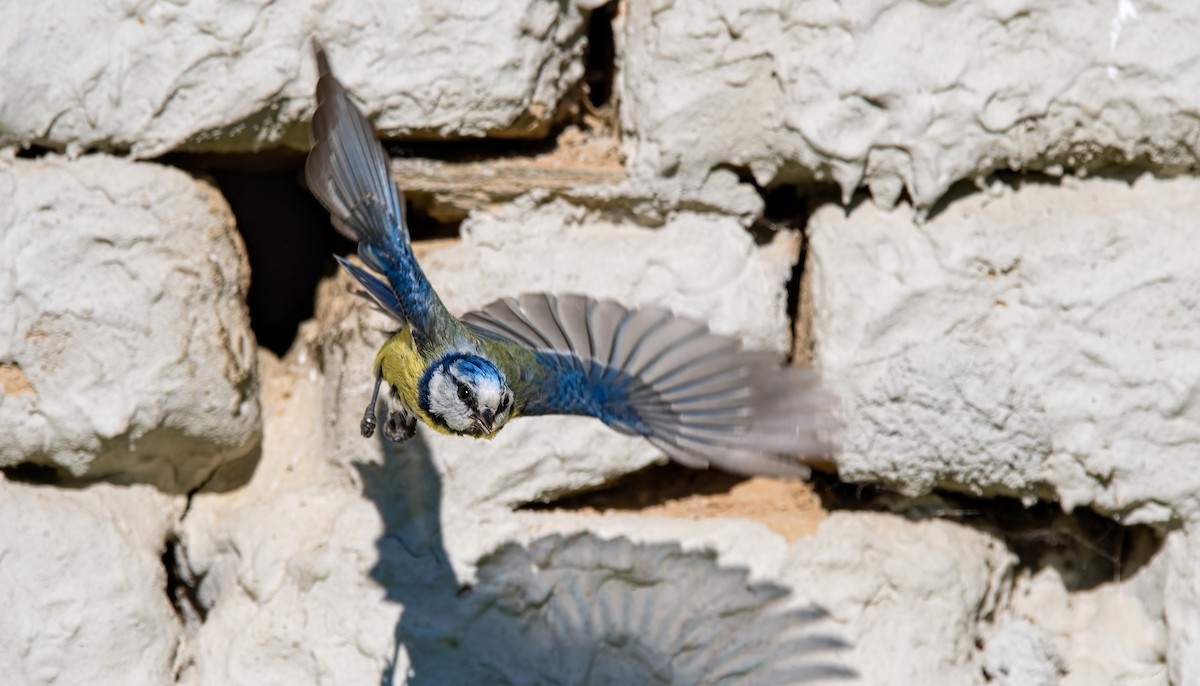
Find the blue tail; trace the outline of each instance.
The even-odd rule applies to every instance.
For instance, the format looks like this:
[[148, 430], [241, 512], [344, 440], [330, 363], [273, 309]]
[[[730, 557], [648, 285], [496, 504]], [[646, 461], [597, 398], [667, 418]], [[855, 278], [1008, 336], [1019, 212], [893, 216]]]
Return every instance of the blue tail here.
[[353, 102], [345, 89], [332, 74], [324, 50], [314, 40], [314, 50], [318, 68], [317, 105], [311, 128], [312, 146], [305, 169], [309, 190], [330, 211], [334, 225], [341, 233], [358, 242], [358, 254], [370, 268], [386, 276], [403, 316], [412, 326], [419, 346], [424, 333], [432, 329], [432, 318], [447, 313], [414, 257], [406, 224], [403, 198], [391, 175], [388, 158], [371, 125]]

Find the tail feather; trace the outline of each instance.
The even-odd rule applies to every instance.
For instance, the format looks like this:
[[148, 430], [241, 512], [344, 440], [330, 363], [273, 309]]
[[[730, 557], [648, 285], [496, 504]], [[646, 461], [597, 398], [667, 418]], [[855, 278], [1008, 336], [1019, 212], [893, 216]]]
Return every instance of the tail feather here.
[[314, 40], [313, 45], [318, 71], [317, 104], [311, 127], [311, 150], [304, 169], [310, 192], [329, 210], [334, 225], [340, 232], [358, 243], [358, 253], [368, 268], [386, 276], [393, 297], [389, 297], [381, 281], [348, 267], [351, 274], [366, 287], [373, 300], [412, 325], [418, 346], [422, 346], [438, 318], [449, 316], [416, 261], [412, 251], [406, 221], [403, 197], [392, 178], [388, 156], [376, 137], [372, 126], [331, 71], [328, 59], [322, 47]]
[[353, 103], [347, 91], [331, 72], [327, 56], [319, 45], [314, 44], [318, 70], [317, 105], [312, 124], [312, 149], [306, 164], [306, 180], [311, 191], [331, 213], [335, 226], [350, 239], [372, 245], [377, 253], [410, 253], [402, 195], [391, 176], [388, 159], [370, 124]]
[[366, 270], [355, 265], [344, 258], [334, 255], [337, 261], [364, 289], [363, 293], [383, 311], [401, 323], [405, 323], [406, 319], [403, 308], [392, 289], [386, 284]]

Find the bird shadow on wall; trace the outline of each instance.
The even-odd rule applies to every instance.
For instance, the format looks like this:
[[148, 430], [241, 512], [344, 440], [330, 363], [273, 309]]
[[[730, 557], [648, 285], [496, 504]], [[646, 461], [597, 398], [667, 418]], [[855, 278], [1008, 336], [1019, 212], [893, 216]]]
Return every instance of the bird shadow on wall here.
[[357, 464], [365, 495], [377, 506], [387, 529], [377, 543], [380, 558], [370, 574], [403, 609], [395, 631], [396, 654], [382, 676], [382, 685], [428, 686], [458, 683], [519, 684], [776, 684], [843, 683], [855, 674], [836, 660], [845, 643], [820, 628], [820, 610], [786, 608], [787, 589], [776, 585], [750, 582], [748, 569], [719, 564], [714, 553], [685, 551], [675, 543], [636, 543], [624, 538], [604, 539], [589, 533], [545, 536], [526, 545], [506, 543], [479, 561], [475, 586], [463, 586], [449, 562], [441, 530], [442, 482], [427, 444], [419, 434], [403, 446], [385, 443], [383, 464]]

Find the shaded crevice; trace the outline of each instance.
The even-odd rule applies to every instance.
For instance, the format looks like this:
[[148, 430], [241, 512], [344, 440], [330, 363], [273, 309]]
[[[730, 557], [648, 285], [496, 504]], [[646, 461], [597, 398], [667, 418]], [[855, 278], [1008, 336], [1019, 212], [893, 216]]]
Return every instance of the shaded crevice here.
[[754, 185], [765, 203], [762, 216], [753, 222], [749, 229], [757, 245], [768, 244], [780, 230], [797, 231], [800, 237], [796, 256], [786, 287], [787, 297], [786, 304], [790, 337], [788, 362], [792, 364], [808, 365], [813, 362], [814, 354], [811, 326], [813, 312], [806, 272], [808, 257], [808, 244], [807, 225], [812, 212], [820, 205], [837, 200], [836, 189], [805, 184], [780, 185], [765, 189], [758, 187], [746, 169], [737, 170], [742, 181]]
[[165, 593], [185, 629], [190, 633], [207, 619], [208, 611], [199, 596], [199, 588], [205, 577], [193, 577], [187, 562], [186, 549], [177, 536], [173, 535], [166, 540], [161, 560], [165, 574]]
[[[187, 551], [178, 533], [190, 512], [195, 497], [202, 492], [209, 492], [210, 485], [219, 480], [222, 469], [218, 465], [204, 480], [201, 484], [187, 493], [184, 507], [176, 523], [176, 530], [167, 537], [160, 559], [164, 570], [165, 586], [164, 591], [187, 633], [192, 634], [198, 626], [206, 621], [210, 609], [200, 600], [200, 588], [205, 578], [205, 574], [195, 575], [188, 560]], [[259, 449], [255, 449], [254, 463], [257, 463]], [[214, 492], [223, 492], [219, 488]]]
[[[280, 356], [285, 355], [295, 339], [300, 323], [313, 317], [316, 291], [320, 281], [335, 274], [338, 267], [332, 255], [349, 255], [355, 251], [355, 244], [332, 228], [328, 213], [308, 191], [303, 182], [304, 156], [273, 153], [259, 156], [171, 156], [168, 161], [193, 173], [204, 174], [212, 178], [228, 202], [245, 245], [250, 265], [251, 283], [247, 301], [252, 327], [259, 344]], [[458, 237], [460, 226], [437, 221], [418, 204], [410, 201], [407, 219], [414, 242]]]
[[[1166, 538], [1162, 531], [1149, 525], [1125, 525], [1085, 507], [1066, 514], [1057, 503], [1039, 501], [1027, 507], [1014, 498], [977, 498], [942, 492], [911, 498], [876, 486], [844, 483], [833, 474], [815, 473], [804, 488], [813, 493], [816, 514], [822, 519], [833, 511], [884, 512], [915, 520], [940, 519], [954, 522], [986, 533], [1001, 541], [1018, 558], [1016, 577], [1051, 567], [1058, 572], [1069, 592], [1084, 591], [1131, 577], [1158, 554]], [[591, 513], [616, 512], [658, 514], [676, 504], [687, 501], [728, 499], [735, 488], [752, 480], [714, 470], [695, 470], [673, 464], [650, 467], [616, 479], [593, 491], [571, 495], [549, 502], [526, 504], [518, 511]], [[692, 517], [729, 516], [759, 519], [733, 509], [707, 508], [716, 514], [705, 514], [704, 508], [673, 508]], [[764, 522], [779, 532], [780, 521]], [[811, 516], [799, 510], [784, 516]], [[781, 489], [769, 492], [776, 497], [789, 492]], [[796, 486], [797, 482], [774, 482]], [[777, 501], [765, 505], [772, 506], [784, 504]]]
[[44, 486], [48, 485], [69, 487], [70, 483], [62, 483], [67, 479], [67, 475], [54, 466], [27, 462], [1, 468], [0, 471], [6, 480], [29, 485]]
[[758, 522], [791, 542], [812, 534], [828, 514], [808, 483], [802, 480], [739, 476], [715, 470], [697, 470], [669, 463], [650, 467], [616, 479], [594, 491], [572, 495], [548, 502], [526, 505], [517, 509], [532, 512], [567, 512], [579, 514], [604, 513], [620, 513], [681, 519], [739, 518]]
[[890, 512], [912, 520], [941, 519], [955, 522], [989, 534], [1001, 540], [1018, 559], [1017, 571], [1035, 573], [1050, 566], [1058, 571], [1068, 591], [1085, 591], [1106, 583], [1119, 582], [1132, 576], [1157, 554], [1165, 541], [1165, 533], [1156, 527], [1142, 524], [1126, 525], [1088, 508], [1077, 508], [1068, 514], [1055, 502], [1039, 501], [1027, 506], [1018, 499], [1005, 497], [979, 498], [943, 491], [912, 498], [876, 486], [845, 483], [830, 475], [814, 477], [814, 489], [827, 510]]
[[481, 162], [514, 158], [531, 157], [551, 153], [557, 146], [559, 137], [567, 123], [554, 128], [547, 137], [530, 140], [490, 138], [432, 141], [383, 141], [389, 155], [393, 158], [417, 158], [452, 163]]
[[281, 357], [294, 341], [300, 323], [313, 316], [314, 296], [319, 281], [335, 273], [334, 253], [343, 254], [352, 250], [352, 244], [331, 227], [327, 213], [301, 184], [304, 157], [274, 154], [260, 157], [241, 156], [222, 158], [211, 156], [174, 159], [175, 164], [189, 170], [207, 173], [214, 181], [229, 204], [245, 246], [250, 265], [251, 283], [247, 299], [252, 328], [258, 343]]
[[738, 484], [747, 481], [747, 477], [739, 476], [713, 469], [696, 470], [671, 462], [661, 465], [653, 465], [620, 477], [591, 491], [572, 494], [559, 499], [522, 505], [516, 509], [522, 511], [636, 511], [699, 495], [708, 496], [726, 494]]
[[585, 97], [589, 108], [595, 113], [613, 104], [614, 87], [616, 67], [616, 51], [613, 25], [618, 9], [618, 0], [613, 0], [593, 10], [590, 15], [587, 31], [587, 48], [585, 56]]
[[[786, 309], [789, 325], [789, 348], [788, 363], [812, 363], [811, 336], [811, 313], [801, 305], [808, 285], [805, 279], [808, 249], [807, 224], [813, 207], [814, 197], [802, 194], [801, 189], [795, 186], [782, 186], [761, 192], [764, 202], [764, 215], [751, 226], [751, 231], [766, 231], [773, 236], [779, 229], [796, 230], [799, 234], [799, 247], [786, 287]], [[756, 242], [761, 244], [762, 240], [756, 235]]]
[[20, 159], [38, 159], [48, 155], [57, 153], [54, 149], [35, 144], [23, 147], [17, 150], [16, 157]]

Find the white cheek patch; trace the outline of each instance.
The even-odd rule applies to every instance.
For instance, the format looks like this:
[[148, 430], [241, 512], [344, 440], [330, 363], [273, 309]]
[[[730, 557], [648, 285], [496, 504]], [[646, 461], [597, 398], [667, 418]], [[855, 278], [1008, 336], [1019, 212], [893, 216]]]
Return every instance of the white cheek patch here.
[[431, 375], [428, 386], [429, 406], [430, 412], [438, 417], [452, 430], [459, 432], [465, 432], [473, 428], [474, 423], [471, 418], [469, 408], [457, 398], [457, 391], [458, 387], [454, 380], [442, 371], [438, 370]]

